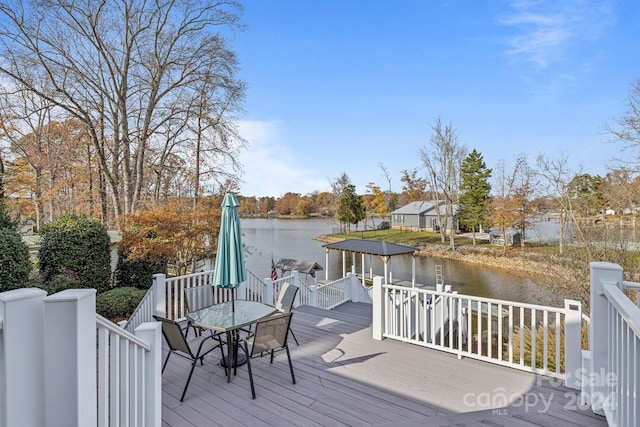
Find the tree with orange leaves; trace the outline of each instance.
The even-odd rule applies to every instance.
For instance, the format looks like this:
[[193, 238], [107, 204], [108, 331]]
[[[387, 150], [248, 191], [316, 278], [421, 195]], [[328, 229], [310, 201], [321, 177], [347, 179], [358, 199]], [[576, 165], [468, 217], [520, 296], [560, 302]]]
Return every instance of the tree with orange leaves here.
[[120, 226], [123, 231], [121, 245], [127, 248], [127, 260], [146, 260], [152, 262], [166, 261], [174, 267], [176, 276], [186, 274], [190, 266], [194, 265], [197, 260], [211, 255], [215, 252], [220, 224], [220, 212], [221, 196], [212, 196], [200, 199], [197, 209], [193, 209], [191, 199], [172, 199], [160, 203], [154, 208], [144, 211], [139, 211], [120, 216]]

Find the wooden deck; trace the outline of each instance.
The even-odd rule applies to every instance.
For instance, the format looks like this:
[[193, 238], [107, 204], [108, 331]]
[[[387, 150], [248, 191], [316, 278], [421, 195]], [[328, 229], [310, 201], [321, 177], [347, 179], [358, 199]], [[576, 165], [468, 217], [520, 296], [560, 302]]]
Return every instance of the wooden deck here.
[[252, 401], [246, 366], [241, 367], [231, 383], [227, 383], [216, 352], [206, 357], [204, 366], [197, 365], [183, 404], [179, 400], [189, 369], [189, 362], [179, 357], [172, 357], [163, 376], [163, 426], [281, 426], [288, 425], [311, 426], [545, 426], [607, 426], [605, 419], [579, 407], [579, 392], [535, 375], [470, 359], [459, 360], [454, 355], [392, 340], [373, 341], [371, 329], [371, 305], [348, 303], [331, 312], [305, 306], [294, 309], [292, 328], [300, 344], [290, 343], [297, 384], [292, 384], [285, 353], [279, 354], [271, 366], [268, 357], [252, 359], [257, 398]]

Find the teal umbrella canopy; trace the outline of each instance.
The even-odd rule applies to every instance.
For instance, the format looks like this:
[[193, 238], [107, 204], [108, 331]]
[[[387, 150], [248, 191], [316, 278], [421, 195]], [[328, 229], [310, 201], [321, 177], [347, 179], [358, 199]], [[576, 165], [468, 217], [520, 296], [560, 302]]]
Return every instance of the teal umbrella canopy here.
[[219, 234], [218, 244], [213, 281], [213, 285], [222, 288], [229, 288], [234, 289], [246, 280], [246, 270], [242, 243], [240, 219], [237, 210], [239, 203], [233, 194], [227, 193], [224, 198], [222, 205], [221, 224]]

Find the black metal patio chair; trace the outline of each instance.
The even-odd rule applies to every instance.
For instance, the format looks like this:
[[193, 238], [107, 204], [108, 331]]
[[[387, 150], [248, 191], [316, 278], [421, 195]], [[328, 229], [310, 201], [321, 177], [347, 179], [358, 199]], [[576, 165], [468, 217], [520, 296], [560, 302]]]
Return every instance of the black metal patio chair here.
[[[283, 282], [281, 287], [275, 304], [275, 308], [281, 313], [287, 313], [292, 311], [296, 296], [300, 288], [287, 282]], [[288, 329], [297, 345], [299, 345], [298, 341], [295, 335], [291, 329]]]
[[[286, 350], [292, 380], [293, 384], [296, 384], [294, 371], [290, 353], [287, 342], [287, 338], [293, 313], [288, 311], [288, 313], [278, 314], [262, 319], [256, 323], [254, 333], [244, 339], [240, 347], [247, 357], [247, 364], [252, 394], [252, 399], [256, 398], [254, 382], [252, 372], [251, 359], [258, 354], [270, 351], [271, 355], [270, 363], [273, 363], [275, 350], [284, 349]], [[233, 369], [237, 370], [237, 367]]]
[[162, 329], [163, 335], [169, 347], [169, 351], [162, 368], [163, 373], [170, 357], [174, 353], [191, 361], [192, 362], [191, 369], [179, 401], [183, 401], [195, 367], [198, 360], [203, 364], [203, 357], [217, 348], [220, 348], [221, 354], [224, 358], [223, 343], [218, 335], [202, 335], [190, 340], [185, 337], [179, 324], [172, 320], [167, 319], [163, 317], [154, 315], [153, 318], [162, 323]]

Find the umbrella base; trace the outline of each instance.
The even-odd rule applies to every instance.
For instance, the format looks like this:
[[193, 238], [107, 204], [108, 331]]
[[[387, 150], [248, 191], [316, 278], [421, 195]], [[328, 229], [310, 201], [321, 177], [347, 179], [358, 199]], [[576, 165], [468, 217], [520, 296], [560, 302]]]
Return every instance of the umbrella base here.
[[[236, 361], [235, 365], [236, 367], [241, 366], [247, 363], [246, 356], [244, 353], [238, 353], [237, 358], [236, 356]], [[227, 361], [227, 356], [226, 356], [221, 359], [220, 364], [223, 367], [228, 367], [229, 365]]]

